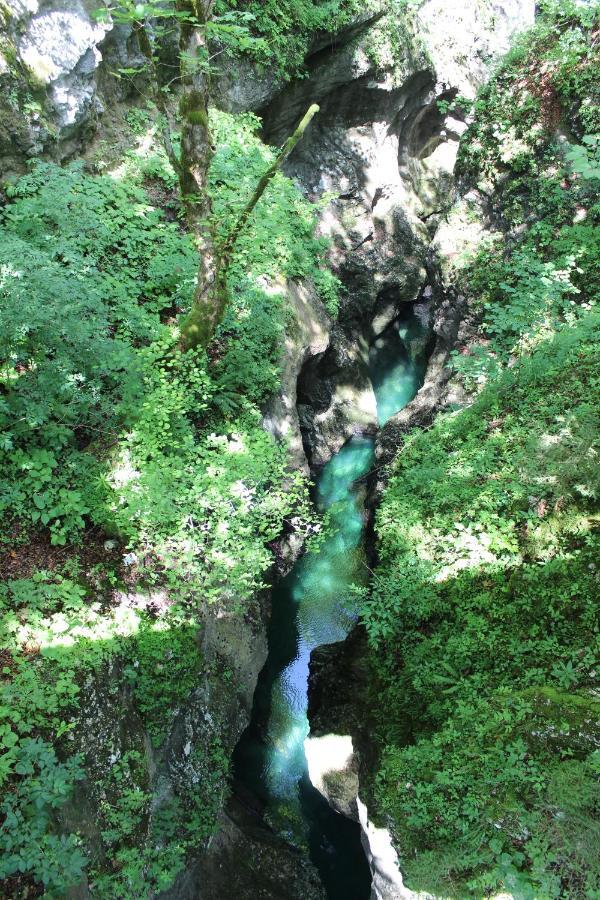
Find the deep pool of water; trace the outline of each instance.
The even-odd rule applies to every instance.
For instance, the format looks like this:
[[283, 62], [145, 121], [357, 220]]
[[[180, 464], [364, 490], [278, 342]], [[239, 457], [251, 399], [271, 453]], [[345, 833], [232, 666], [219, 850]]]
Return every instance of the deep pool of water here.
[[[297, 845], [307, 846], [331, 900], [366, 900], [370, 892], [370, 871], [360, 844], [360, 826], [335, 812], [309, 782], [303, 744], [309, 732], [307, 690], [310, 653], [317, 645], [344, 640], [356, 619], [357, 611], [352, 586], [367, 584], [368, 577], [363, 540], [364, 522], [364, 495], [355, 483], [372, 467], [375, 445], [371, 438], [357, 436], [351, 439], [322, 469], [316, 483], [315, 502], [320, 511], [327, 514], [329, 525], [318, 548], [299, 559], [289, 575], [274, 588], [268, 636], [269, 655], [256, 687], [252, 719], [237, 748], [234, 757], [235, 780], [259, 799], [265, 810], [265, 819], [278, 832]], [[393, 324], [373, 346], [370, 356], [370, 368], [378, 406], [378, 417], [381, 425], [413, 398], [424, 379], [425, 363], [421, 355], [415, 359], [409, 348], [423, 335], [423, 327], [411, 315]]]

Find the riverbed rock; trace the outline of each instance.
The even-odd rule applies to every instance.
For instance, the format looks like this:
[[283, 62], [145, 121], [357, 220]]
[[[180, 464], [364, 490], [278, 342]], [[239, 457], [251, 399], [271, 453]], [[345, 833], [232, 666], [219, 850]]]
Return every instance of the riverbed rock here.
[[316, 871], [305, 854], [292, 847], [267, 829], [234, 797], [220, 817], [217, 832], [206, 853], [199, 857], [172, 889], [160, 895], [160, 900], [256, 900], [325, 900], [327, 896]]
[[310, 457], [311, 464], [316, 467], [323, 465], [337, 452], [350, 437], [356, 434], [374, 434], [377, 429], [377, 404], [365, 357], [361, 352], [361, 348], [347, 338], [337, 326], [331, 332], [329, 345], [326, 352], [308, 361], [302, 369], [298, 382], [298, 413], [304, 444]]
[[362, 628], [356, 627], [345, 641], [319, 647], [311, 653], [309, 684], [309, 709], [310, 734], [305, 744], [310, 780], [336, 810], [359, 822], [362, 831], [361, 840], [372, 874], [371, 900], [425, 900], [426, 895], [417, 894], [404, 885], [397, 853], [388, 830], [370, 820], [367, 799], [362, 795], [374, 762], [371, 735], [368, 671], [366, 663], [366, 635]]

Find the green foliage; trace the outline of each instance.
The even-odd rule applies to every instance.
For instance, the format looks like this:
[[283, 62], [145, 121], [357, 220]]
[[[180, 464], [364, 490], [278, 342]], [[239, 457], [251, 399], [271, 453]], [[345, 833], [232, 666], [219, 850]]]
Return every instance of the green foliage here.
[[566, 157], [573, 171], [587, 181], [600, 179], [600, 135], [584, 135], [582, 141], [582, 145], [571, 145], [566, 155]]
[[557, 140], [555, 127], [567, 111], [580, 117], [579, 133], [586, 127], [581, 116], [588, 115], [596, 102], [587, 81], [570, 83], [569, 90], [557, 87], [565, 47], [577, 47], [578, 58], [590, 64], [597, 56], [592, 27], [598, 15], [590, 7], [563, 5], [548, 10], [534, 31], [516, 47], [475, 102], [475, 118], [460, 146], [459, 164], [464, 177], [492, 187], [491, 208], [508, 233], [503, 247], [485, 248], [461, 274], [463, 285], [480, 309], [486, 346], [479, 345], [473, 353], [455, 354], [455, 365], [470, 386], [483, 383], [494, 373], [561, 329], [574, 326], [600, 296], [600, 209], [596, 201], [597, 135], [584, 133], [581, 144], [565, 144]]
[[[22, 873], [58, 896], [81, 877], [86, 855], [96, 896], [132, 898], [169, 887], [191, 850], [210, 837], [227, 785], [228, 763], [217, 732], [192, 750], [172, 798], [156, 809], [142, 742], [99, 779], [96, 765], [108, 749], [90, 747], [82, 717], [99, 684], [119, 682], [115, 702], [136, 713], [160, 758], [174, 718], [205, 676], [197, 638], [197, 609], [213, 603], [227, 615], [241, 614], [272, 561], [270, 545], [288, 521], [300, 529], [310, 521], [305, 479], [288, 472], [288, 452], [262, 429], [260, 407], [279, 385], [280, 355], [287, 313], [282, 288], [287, 278], [312, 278], [332, 308], [336, 302], [336, 281], [323, 270], [325, 247], [315, 236], [315, 210], [281, 174], [263, 197], [250, 229], [240, 239], [231, 273], [232, 304], [208, 357], [204, 352], [180, 352], [175, 318], [190, 302], [197, 262], [189, 237], [150, 203], [142, 185], [149, 176], [170, 185], [172, 176], [160, 150], [140, 159], [132, 151], [117, 175], [90, 175], [81, 167], [38, 163], [14, 186], [0, 222], [0, 302], [1, 540], [10, 546], [29, 539], [66, 545], [64, 566], [7, 581], [0, 589], [0, 622], [5, 666], [0, 687], [0, 778], [7, 819], [20, 827], [1, 832], [7, 859], [2, 877]], [[215, 115], [219, 147], [210, 176], [216, 213], [225, 230], [273, 155], [257, 138], [257, 119]], [[114, 591], [118, 578], [108, 565], [77, 564], [68, 545], [84, 538], [89, 527], [115, 535], [112, 545], [136, 562], [128, 574], [162, 598], [155, 610], [143, 594]], [[59, 828], [57, 813], [84, 770], [90, 795], [100, 802], [101, 853]], [[130, 113], [131, 127], [147, 130], [147, 115]]]
[[[592, 847], [598, 839], [599, 790], [598, 617], [599, 379], [599, 280], [600, 226], [597, 199], [597, 89], [588, 74], [598, 62], [594, 34], [598, 5], [548, 4], [533, 33], [518, 43], [474, 104], [474, 120], [462, 142], [459, 157], [465, 187], [477, 184], [489, 199], [489, 209], [500, 228], [497, 239], [456, 275], [481, 323], [479, 344], [455, 354], [454, 366], [473, 393], [471, 406], [439, 416], [430, 430], [410, 435], [398, 455], [376, 521], [380, 564], [362, 614], [369, 637], [380, 762], [373, 789], [377, 808], [392, 824], [410, 886], [444, 897], [489, 896], [500, 890], [525, 898], [588, 898], [600, 893], [600, 867]], [[562, 117], [582, 143], [566, 145], [555, 137]]]
[[[96, 754], [110, 748], [98, 748], [79, 732], [80, 707], [86, 703], [80, 688], [82, 678], [89, 684], [110, 679], [108, 663], [122, 672], [122, 684], [130, 686], [135, 706], [143, 720], [158, 753], [179, 704], [187, 700], [199, 683], [201, 663], [195, 623], [175, 608], [159, 618], [124, 607], [110, 612], [91, 602], [86, 589], [63, 576], [40, 573], [32, 578], [10, 581], [1, 592], [3, 644], [11, 649], [10, 666], [5, 667], [0, 687], [0, 785], [5, 791], [6, 830], [0, 832], [0, 843], [8, 854], [2, 878], [17, 872], [28, 874], [58, 894], [81, 877], [86, 854], [79, 838], [60, 832], [50, 811], [58, 808], [70, 797], [75, 781], [96, 765]], [[107, 777], [92, 789], [100, 798], [100, 826], [104, 852], [111, 858], [112, 870], [108, 874], [94, 864], [94, 891], [100, 897], [135, 898], [146, 882], [158, 890], [168, 887], [184, 864], [187, 852], [210, 836], [226, 785], [227, 764], [215, 739], [190, 765], [199, 780], [181, 785], [171, 808], [151, 815], [147, 768], [143, 756], [134, 749], [110, 768]], [[51, 742], [63, 749], [81, 745], [93, 757], [71, 755], [65, 763], [58, 763]], [[40, 648], [37, 657], [30, 659], [31, 647]], [[152, 841], [145, 841], [150, 826]]]
[[176, 628], [167, 627], [155, 629], [150, 621], [143, 621], [135, 639], [131, 653], [135, 663], [126, 669], [125, 674], [133, 685], [135, 699], [155, 745], [160, 745], [164, 739], [167, 727], [180, 702], [189, 697], [198, 685], [201, 661], [197, 637], [197, 628], [188, 623]]
[[432, 66], [427, 49], [419, 34], [419, 26], [414, 14], [422, 4], [422, 0], [380, 0], [372, 5], [373, 11], [384, 14], [370, 29], [364, 43], [365, 51], [375, 66], [390, 73], [395, 87], [400, 87], [416, 69]]
[[102, 836], [111, 861], [112, 872], [107, 873], [99, 869], [91, 873], [93, 894], [102, 900], [117, 897], [129, 900], [169, 888], [184, 867], [187, 853], [214, 834], [216, 817], [222, 805], [228, 772], [228, 764], [218, 741], [211, 740], [205, 748], [195, 750], [186, 764], [188, 783], [180, 783], [177, 794], [162, 800], [158, 807], [152, 808], [150, 793], [141, 786], [145, 776], [144, 759], [138, 751], [130, 751], [113, 766], [102, 784], [104, 799], [101, 804]]
[[0, 880], [16, 874], [28, 875], [41, 882], [50, 895], [61, 895], [82, 877], [85, 858], [76, 835], [58, 834], [53, 826], [53, 811], [64, 804], [71, 794], [75, 781], [84, 776], [79, 761], [73, 758], [64, 763], [59, 762], [52, 746], [38, 738], [24, 738], [8, 750], [14, 757], [15, 778], [10, 793], [6, 794], [0, 806], [3, 821], [0, 827]]
[[[599, 739], [597, 702], [593, 695], [598, 657], [597, 560], [598, 417], [590, 398], [598, 395], [598, 318], [590, 313], [576, 329], [561, 332], [513, 370], [488, 385], [469, 409], [440, 417], [429, 433], [414, 435], [401, 452], [377, 519], [381, 565], [376, 574], [372, 599], [363, 609], [372, 648], [382, 714], [379, 739], [384, 748], [376, 791], [380, 808], [390, 814], [406, 859], [407, 873], [422, 887], [450, 895], [479, 895], [519, 875], [520, 890], [529, 879], [523, 874], [536, 862], [529, 889], [531, 896], [563, 896], [552, 889], [555, 861], [560, 864], [558, 882], [596, 884], [600, 872], [578, 853], [576, 866], [564, 849], [558, 852], [553, 816], [548, 816], [550, 781], [560, 776], [562, 761], [577, 760], [588, 768]], [[568, 825], [583, 837], [593, 824], [582, 810]], [[554, 856], [528, 846], [531, 839], [539, 847], [552, 843]], [[498, 868], [503, 859], [511, 864], [503, 875]]]
[[302, 71], [306, 55], [309, 51], [316, 32], [333, 35], [363, 10], [364, 5], [356, 0], [216, 0], [216, 14], [221, 15], [234, 11], [248, 13], [251, 30], [259, 40], [247, 47], [247, 53], [263, 66], [273, 67], [280, 78], [288, 79]]
[[64, 544], [81, 532], [85, 518], [104, 502], [97, 459], [82, 449], [110, 443], [122, 421], [119, 404], [125, 393], [132, 392], [142, 376], [134, 345], [157, 338], [164, 330], [159, 314], [177, 304], [191, 288], [196, 267], [191, 245], [174, 225], [163, 222], [139, 188], [118, 183], [113, 178], [84, 175], [80, 165], [64, 169], [38, 162], [31, 173], [18, 181], [0, 224], [2, 236], [0, 255], [0, 335], [2, 340], [0, 418], [2, 441], [0, 455], [4, 477], [0, 485], [0, 505], [6, 529], [16, 517], [50, 527], [53, 543]]
[[136, 751], [129, 751], [113, 765], [102, 785], [104, 797], [100, 807], [103, 843], [110, 857], [112, 871], [109, 875], [100, 870], [91, 872], [93, 894], [102, 900], [117, 896], [126, 900], [169, 888], [185, 864], [185, 846], [182, 842], [170, 840], [174, 833], [161, 831], [152, 833], [153, 846], [138, 850], [135, 846], [146, 834], [151, 822], [151, 795], [140, 786], [144, 768], [142, 755]]
[[[239, 238], [230, 277], [230, 287], [246, 313], [252, 301], [259, 300], [256, 289], [265, 279], [274, 280], [283, 276], [289, 279], [308, 278], [313, 280], [330, 313], [334, 316], [337, 309], [337, 284], [326, 264], [327, 241], [315, 237], [318, 207], [304, 199], [291, 180], [279, 172], [272, 181], [259, 203], [246, 230]], [[211, 115], [217, 150], [211, 169], [211, 180], [215, 202], [214, 211], [221, 235], [225, 236], [252, 194], [258, 180], [275, 158], [275, 151], [262, 143], [258, 135], [261, 121], [251, 113], [236, 117], [215, 111]], [[266, 332], [256, 355], [272, 357], [273, 333]], [[268, 302], [271, 308], [276, 298], [262, 292], [263, 302]], [[263, 397], [274, 389], [272, 380], [263, 387]], [[268, 315], [261, 321], [262, 329], [266, 329]], [[282, 327], [283, 317], [278, 324]]]
[[[0, 483], [0, 501], [13, 517], [49, 527], [55, 544], [75, 539], [88, 519], [133, 540], [153, 541], [152, 529], [159, 526], [162, 534], [185, 518], [180, 511], [195, 464], [192, 457], [200, 453], [205, 462], [217, 445], [222, 417], [242, 416], [241, 431], [251, 434], [251, 446], [265, 454], [264, 478], [271, 466], [271, 447], [283, 473], [286, 458], [257, 427], [257, 407], [278, 385], [280, 346], [284, 317], [280, 296], [263, 288], [263, 280], [313, 276], [332, 306], [336, 303], [335, 282], [320, 270], [325, 248], [314, 237], [315, 213], [288, 180], [280, 175], [262, 202], [251, 231], [242, 237], [232, 273], [233, 306], [224, 325], [220, 352], [210, 374], [204, 356], [177, 352], [171, 332], [160, 320], [182, 305], [193, 284], [194, 258], [188, 239], [149, 206], [141, 189], [106, 176], [85, 176], [79, 167], [63, 170], [39, 163], [32, 174], [18, 182], [4, 218], [6, 264], [3, 269], [6, 302], [0, 322], [5, 340], [4, 379], [4, 459], [11, 478]], [[219, 147], [212, 174], [217, 214], [227, 228], [253, 182], [272, 157], [256, 136], [257, 120], [218, 116]], [[103, 448], [115, 442], [124, 423], [134, 425], [111, 460]], [[143, 482], [128, 489], [121, 483], [124, 467]], [[263, 568], [269, 555], [257, 548], [253, 565]], [[223, 516], [229, 507], [231, 483], [224, 483]], [[205, 423], [207, 446], [198, 440], [198, 425]], [[31, 261], [31, 269], [14, 267], [15, 259]], [[80, 306], [73, 299], [73, 283], [79, 285]], [[271, 514], [266, 516], [262, 533], [269, 534]], [[43, 291], [44, 303], [32, 302]], [[272, 469], [265, 489], [277, 475]]]

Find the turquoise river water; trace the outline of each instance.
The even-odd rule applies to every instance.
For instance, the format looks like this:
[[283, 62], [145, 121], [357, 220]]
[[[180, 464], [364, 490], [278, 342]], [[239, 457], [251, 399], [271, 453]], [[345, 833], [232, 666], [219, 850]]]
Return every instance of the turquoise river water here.
[[[318, 549], [301, 557], [289, 574], [273, 589], [271, 618], [268, 632], [269, 654], [256, 687], [252, 719], [237, 748], [234, 758], [235, 780], [263, 806], [265, 822], [294, 844], [307, 846], [331, 900], [366, 900], [370, 892], [370, 871], [361, 846], [359, 825], [335, 812], [309, 782], [303, 744], [308, 735], [307, 694], [310, 653], [316, 646], [344, 640], [356, 620], [357, 612], [352, 585], [366, 585], [368, 577], [364, 545], [364, 494], [355, 483], [366, 475], [374, 462], [374, 441], [371, 437], [355, 436], [322, 468], [316, 482], [314, 498], [317, 508], [328, 516], [329, 526]], [[423, 335], [423, 329], [412, 313], [394, 323], [370, 350], [370, 371], [377, 401], [380, 426], [414, 397], [423, 380], [425, 368], [423, 354], [415, 360], [409, 351], [410, 341]]]

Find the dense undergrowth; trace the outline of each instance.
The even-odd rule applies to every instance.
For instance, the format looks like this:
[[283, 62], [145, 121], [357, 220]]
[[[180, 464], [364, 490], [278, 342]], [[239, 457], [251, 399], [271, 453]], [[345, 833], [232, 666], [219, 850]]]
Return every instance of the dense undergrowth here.
[[474, 120], [460, 145], [459, 168], [466, 189], [483, 191], [497, 235], [454, 277], [481, 321], [479, 342], [456, 353], [456, 370], [476, 395], [470, 407], [441, 414], [429, 430], [411, 435], [398, 453], [376, 522], [380, 560], [370, 601], [364, 609], [378, 694], [376, 709], [380, 764], [374, 789], [377, 807], [392, 826], [409, 885], [443, 897], [487, 896], [502, 888], [518, 898], [600, 897], [600, 773], [598, 501], [599, 295], [600, 210], [598, 4], [576, 5], [549, 4], [533, 32], [519, 42], [475, 103]]
[[[0, 547], [4, 581], [0, 593], [2, 643], [0, 695], [1, 877], [10, 896], [20, 893], [23, 877], [57, 897], [86, 873], [95, 897], [143, 897], [170, 884], [191, 850], [211, 834], [225, 788], [228, 763], [216, 728], [204, 746], [193, 746], [174, 792], [152, 803], [151, 772], [164, 764], [165, 738], [176, 714], [206, 674], [197, 634], [199, 617], [211, 603], [225, 616], [242, 616], [272, 559], [270, 544], [292, 516], [298, 529], [308, 522], [305, 484], [288, 470], [286, 450], [262, 430], [260, 406], [276, 388], [286, 312], [280, 287], [284, 278], [313, 277], [330, 309], [336, 305], [336, 282], [321, 265], [324, 248], [314, 237], [315, 211], [285, 176], [278, 175], [260, 204], [253, 227], [241, 237], [231, 275], [231, 307], [209, 354], [177, 350], [177, 316], [190, 302], [197, 262], [189, 239], [174, 216], [169, 192], [174, 179], [159, 152], [131, 153], [112, 174], [95, 174], [76, 164], [62, 168], [39, 161], [11, 187], [0, 217]], [[211, 174], [216, 217], [225, 229], [273, 156], [259, 140], [255, 118], [214, 114], [218, 148]], [[84, 840], [78, 834], [87, 817], [98, 820]], [[165, 200], [166, 215], [149, 196]], [[230, 671], [217, 676], [226, 685]]]

